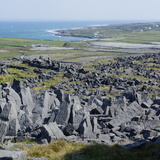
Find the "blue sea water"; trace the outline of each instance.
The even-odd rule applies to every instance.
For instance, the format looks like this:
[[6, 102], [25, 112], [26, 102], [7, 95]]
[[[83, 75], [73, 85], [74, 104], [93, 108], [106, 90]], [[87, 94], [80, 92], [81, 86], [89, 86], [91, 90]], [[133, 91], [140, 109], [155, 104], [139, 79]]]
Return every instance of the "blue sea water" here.
[[16, 38], [35, 39], [55, 40], [73, 41], [84, 40], [85, 40], [85, 38], [71, 37], [59, 37], [55, 35], [56, 31], [56, 30], [63, 29], [81, 28], [86, 27], [97, 26], [101, 26], [113, 24], [120, 24], [135, 23], [139, 21], [0, 21], [0, 37], [11, 38]]

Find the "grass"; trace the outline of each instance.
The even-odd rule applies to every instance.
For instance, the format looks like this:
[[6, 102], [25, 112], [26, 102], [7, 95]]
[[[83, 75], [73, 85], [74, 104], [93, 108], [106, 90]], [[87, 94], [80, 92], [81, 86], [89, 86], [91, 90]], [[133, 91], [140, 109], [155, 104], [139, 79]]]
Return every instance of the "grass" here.
[[24, 47], [25, 45], [40, 44], [44, 44], [52, 46], [61, 47], [63, 46], [65, 42], [64, 41], [60, 41], [44, 40], [28, 39], [12, 38], [0, 38], [0, 47], [4, 47], [8, 48], [13, 47]]
[[[63, 47], [63, 46], [65, 42], [66, 41], [59, 41], [45, 40], [41, 40], [27, 39], [11, 38], [0, 38], [0, 50], [6, 50], [6, 52], [0, 52], [0, 59], [4, 59], [16, 57], [18, 56], [22, 56], [22, 54], [18, 52], [21, 51], [23, 51], [27, 53], [28, 54], [40, 54], [39, 52], [35, 51], [30, 51], [30, 48], [23, 47], [27, 45], [38, 44], [44, 44], [48, 45], [52, 47]], [[47, 52], [49, 52], [48, 50]], [[43, 52], [44, 54], [44, 51]]]
[[28, 150], [27, 156], [30, 157], [44, 157], [49, 159], [50, 160], [70, 160], [70, 158], [72, 155], [72, 153], [77, 152], [83, 148], [85, 146], [86, 146], [85, 144], [72, 142], [68, 142], [61, 140], [57, 141], [55, 141], [51, 143], [48, 145], [42, 145], [36, 144], [33, 146], [29, 148], [23, 148], [23, 150]]
[[34, 77], [38, 75], [31, 70], [27, 71], [23, 71], [19, 69], [13, 68], [8, 68], [8, 72], [14, 74], [15, 74], [19, 77]]
[[33, 69], [32, 67], [29, 68], [32, 68], [32, 70], [29, 69], [29, 71], [24, 71], [19, 69], [13, 68], [8, 68], [8, 74], [0, 75], [0, 83], [12, 82], [14, 78], [15, 79], [22, 81], [27, 77], [33, 77], [37, 76], [37, 74], [33, 72]]
[[45, 82], [40, 82], [38, 86], [33, 88], [37, 91], [39, 91], [45, 89], [46, 90], [50, 88], [50, 86], [53, 86], [61, 82], [61, 81], [68, 80], [68, 78], [64, 77], [66, 78], [63, 77], [64, 73], [62, 72], [59, 73], [54, 76], [53, 77], [51, 80], [43, 81]]
[[[159, 153], [160, 149], [160, 144], [154, 144], [152, 143], [146, 144], [138, 148], [134, 148], [128, 149], [123, 148], [118, 145], [109, 146], [104, 144], [96, 144], [98, 143], [86, 144], [73, 142], [69, 142], [62, 140], [57, 140], [59, 141], [54, 141], [52, 142], [48, 145], [42, 145], [34, 143], [32, 144], [34, 145], [26, 146], [22, 143], [18, 145], [20, 149], [20, 150], [27, 151], [27, 157], [43, 158], [47, 158], [50, 160], [130, 160], [147, 160], [151, 159], [158, 160], [160, 159]], [[30, 144], [32, 143], [28, 143], [26, 144]]]
[[147, 63], [146, 65], [150, 67], [151, 66], [155, 66], [160, 67], [160, 64], [152, 63]]
[[116, 40], [118, 42], [134, 43], [145, 43], [156, 42], [160, 42], [160, 34], [159, 36], [160, 31], [150, 31], [148, 32], [142, 32], [132, 33], [128, 35], [125, 36], [125, 38]]
[[[37, 74], [32, 71], [36, 68], [34, 67], [32, 67], [27, 64], [24, 64], [20, 62], [14, 62], [10, 64], [14, 66], [19, 66], [28, 67], [28, 71], [20, 70], [22, 69], [12, 68], [8, 68], [8, 74], [0, 75], [0, 83], [11, 82], [14, 80], [12, 79], [18, 79], [16, 80], [24, 81], [24, 78], [29, 77], [35, 77], [39, 74]], [[45, 70], [43, 71], [48, 71], [46, 70]]]
[[122, 148], [117, 145], [112, 146], [108, 146], [101, 144], [96, 144], [94, 145], [88, 146], [82, 150], [82, 151], [85, 156], [86, 157], [82, 159], [85, 160], [129, 160], [127, 159], [134, 160], [145, 160], [150, 157], [150, 158], [152, 157], [156, 158], [156, 153], [159, 153], [160, 145], [156, 145], [150, 144], [145, 146], [142, 150], [134, 149], [129, 149], [129, 150]]
[[14, 78], [15, 79], [22, 81], [24, 79], [17, 77], [19, 76], [15, 75], [6, 74], [1, 76], [0, 77], [0, 83], [12, 82]]
[[9, 58], [10, 59], [14, 57], [20, 56], [23, 55], [17, 52], [12, 52], [12, 51], [8, 53], [0, 53], [0, 59], [8, 59]]
[[153, 81], [156, 81], [156, 79], [144, 78], [146, 77], [141, 76], [129, 75], [125, 74], [122, 74], [114, 76], [116, 77], [123, 78], [127, 77], [125, 78], [137, 79], [141, 81], [151, 81], [149, 80]]

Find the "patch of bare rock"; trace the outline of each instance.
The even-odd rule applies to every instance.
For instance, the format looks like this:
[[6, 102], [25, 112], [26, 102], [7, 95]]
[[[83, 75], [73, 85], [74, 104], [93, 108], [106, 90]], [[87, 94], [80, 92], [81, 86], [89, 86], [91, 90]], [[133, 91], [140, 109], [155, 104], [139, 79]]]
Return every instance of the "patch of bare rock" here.
[[7, 50], [0, 50], [0, 53], [6, 53], [10, 51]]
[[108, 47], [123, 48], [127, 48], [125, 49], [129, 48], [127, 49], [132, 48], [151, 48], [154, 49], [152, 48], [156, 49], [160, 49], [160, 43], [156, 43], [144, 44], [137, 44], [123, 43], [109, 42], [91, 42], [91, 44], [95, 46]]

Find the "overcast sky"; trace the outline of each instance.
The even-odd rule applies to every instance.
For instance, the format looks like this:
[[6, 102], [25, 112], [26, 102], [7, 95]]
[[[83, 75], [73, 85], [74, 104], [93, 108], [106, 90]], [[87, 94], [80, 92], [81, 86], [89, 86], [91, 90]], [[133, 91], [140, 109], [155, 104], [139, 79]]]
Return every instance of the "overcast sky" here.
[[57, 20], [160, 20], [160, 0], [1, 0], [0, 7], [0, 20]]

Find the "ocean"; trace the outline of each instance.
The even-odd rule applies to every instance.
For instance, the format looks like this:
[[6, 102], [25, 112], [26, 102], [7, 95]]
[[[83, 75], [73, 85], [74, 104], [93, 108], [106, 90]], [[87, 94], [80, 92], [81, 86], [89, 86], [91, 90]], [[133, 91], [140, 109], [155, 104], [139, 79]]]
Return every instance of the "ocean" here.
[[121, 24], [136, 23], [139, 21], [0, 21], [0, 37], [7, 38], [16, 38], [35, 39], [52, 40], [56, 40], [73, 41], [86, 40], [86, 38], [70, 37], [60, 37], [55, 35], [56, 31], [56, 30], [65, 29], [82, 28], [94, 26], [104, 26], [114, 24]]

